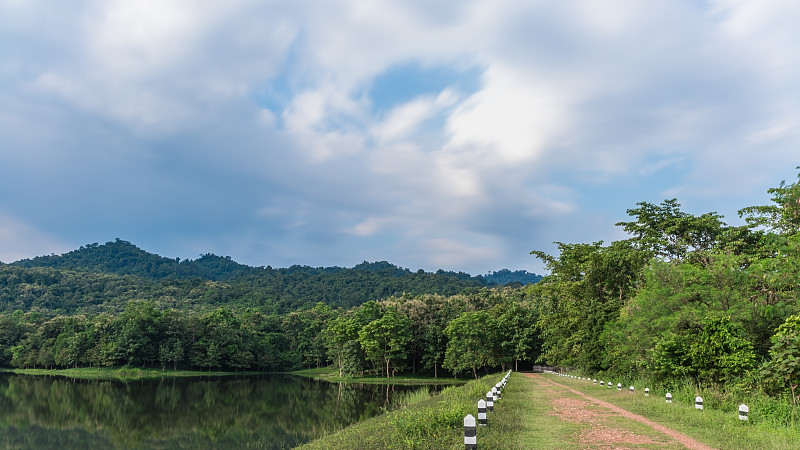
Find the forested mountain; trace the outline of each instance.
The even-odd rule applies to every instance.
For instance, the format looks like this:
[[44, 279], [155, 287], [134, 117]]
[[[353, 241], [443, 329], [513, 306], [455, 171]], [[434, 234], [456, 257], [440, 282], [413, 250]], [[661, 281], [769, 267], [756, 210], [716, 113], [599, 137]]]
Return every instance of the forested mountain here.
[[124, 275], [131, 275], [139, 277], [157, 279], [182, 279], [199, 278], [215, 281], [224, 280], [254, 271], [254, 268], [237, 263], [228, 257], [222, 257], [207, 253], [196, 260], [171, 259], [147, 252], [124, 240], [117, 239], [102, 245], [96, 243], [87, 245], [61, 255], [40, 256], [15, 262], [10, 265], [29, 268], [37, 267], [63, 269], [77, 271]]
[[[257, 308], [264, 312], [281, 314], [311, 306], [319, 302], [335, 307], [352, 307], [366, 302], [405, 294], [418, 295], [427, 294], [454, 295], [468, 288], [474, 288], [495, 284], [480, 276], [474, 277], [466, 273], [439, 270], [433, 273], [420, 270], [413, 272], [386, 262], [364, 262], [352, 268], [293, 266], [287, 268], [253, 267], [237, 263], [230, 258], [206, 254], [195, 260], [171, 259], [147, 252], [126, 241], [118, 239], [102, 245], [90, 244], [62, 255], [42, 256], [0, 266], [0, 311], [27, 311], [34, 309], [71, 314], [78, 313], [120, 312], [130, 300], [146, 300], [155, 302], [160, 308], [211, 308], [221, 305]], [[521, 272], [500, 271], [510, 276]]]

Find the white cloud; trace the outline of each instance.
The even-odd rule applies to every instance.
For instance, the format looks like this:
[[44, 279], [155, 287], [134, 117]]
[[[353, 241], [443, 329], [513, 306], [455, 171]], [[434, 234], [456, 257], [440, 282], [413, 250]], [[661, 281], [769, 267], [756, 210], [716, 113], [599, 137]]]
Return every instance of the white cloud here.
[[484, 88], [461, 105], [449, 119], [448, 128], [451, 138], [447, 150], [461, 153], [464, 149], [478, 152], [477, 158], [490, 165], [496, 157], [506, 164], [538, 159], [542, 157], [551, 138], [563, 132], [568, 126], [568, 119], [565, 113], [570, 99], [566, 92], [559, 92], [561, 86], [538, 82], [535, 76], [518, 72], [514, 69], [494, 64], [485, 73]]
[[[494, 0], [431, 3], [420, 1], [302, 0], [295, 2], [114, 0], [51, 5], [46, 2], [0, 2], [0, 37], [10, 50], [0, 65], [0, 177], [3, 190], [19, 193], [7, 203], [17, 211], [44, 205], [60, 208], [114, 205], [114, 215], [101, 209], [75, 211], [75, 217], [104, 218], [99, 227], [147, 226], [140, 217], [149, 215], [188, 233], [183, 242], [208, 243], [218, 238], [232, 248], [275, 254], [304, 264], [321, 245], [327, 258], [392, 252], [378, 259], [405, 258], [411, 266], [441, 265], [478, 272], [483, 260], [495, 267], [529, 264], [526, 247], [518, 257], [513, 247], [562, 239], [553, 233], [578, 227], [587, 208], [593, 211], [592, 224], [601, 223], [603, 205], [629, 198], [640, 200], [671, 193], [714, 204], [763, 193], [797, 164], [800, 77], [800, 8], [791, 2], [717, 0], [709, 7], [694, 1], [580, 0], [565, 2]], [[474, 92], [460, 92], [456, 82], [437, 93], [425, 92], [384, 109], [368, 96], [376, 76], [408, 66], [483, 71]], [[31, 210], [7, 230], [41, 229], [42, 214]], [[281, 97], [267, 107], [259, 96], [272, 88]], [[38, 190], [18, 190], [25, 178], [38, 180]], [[605, 231], [593, 226], [592, 236], [616, 234], [611, 219]], [[52, 199], [53, 190], [75, 200], [62, 204]]]

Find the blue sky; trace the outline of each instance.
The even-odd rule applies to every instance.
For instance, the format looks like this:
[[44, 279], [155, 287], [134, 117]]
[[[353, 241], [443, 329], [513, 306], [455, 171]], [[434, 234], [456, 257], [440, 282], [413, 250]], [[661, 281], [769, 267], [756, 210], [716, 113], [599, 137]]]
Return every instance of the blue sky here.
[[88, 243], [109, 241], [119, 237], [166, 257], [194, 258], [209, 251], [251, 265], [351, 266], [363, 261], [385, 260], [413, 270], [460, 270], [475, 274], [506, 268], [543, 272], [531, 249], [554, 250], [553, 241], [576, 242], [609, 241], [625, 237], [613, 224], [626, 219], [625, 210], [640, 201], [658, 202], [675, 196], [690, 213], [720, 212], [730, 224], [740, 223], [735, 211], [745, 206], [768, 203], [767, 188], [795, 179], [800, 153], [800, 3], [788, 0], [733, 0], [401, 1], [322, 0], [201, 2], [185, 0], [80, 0], [63, 4], [36, 0], [0, 0], [0, 262], [67, 251]]

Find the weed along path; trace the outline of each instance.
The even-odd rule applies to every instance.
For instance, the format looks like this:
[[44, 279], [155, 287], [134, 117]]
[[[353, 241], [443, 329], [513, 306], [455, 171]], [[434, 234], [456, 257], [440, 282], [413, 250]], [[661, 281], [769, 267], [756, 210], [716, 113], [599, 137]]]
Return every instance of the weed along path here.
[[522, 447], [529, 445], [533, 448], [582, 448], [605, 449], [639, 449], [643, 448], [708, 450], [712, 448], [684, 434], [659, 424], [607, 402], [589, 396], [560, 383], [551, 380], [541, 374], [525, 373], [530, 389], [527, 401], [532, 410], [526, 416], [519, 431], [519, 442]]

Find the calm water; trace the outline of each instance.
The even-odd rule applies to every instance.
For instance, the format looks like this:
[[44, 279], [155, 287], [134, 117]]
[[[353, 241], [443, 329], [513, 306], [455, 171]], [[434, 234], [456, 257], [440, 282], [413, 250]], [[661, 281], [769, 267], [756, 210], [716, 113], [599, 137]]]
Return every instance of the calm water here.
[[381, 413], [396, 393], [420, 388], [401, 386], [338, 384], [285, 375], [207, 378], [174, 378], [123, 383], [112, 381], [85, 381], [54, 377], [0, 374], [0, 448], [82, 448], [187, 448], [290, 448], [358, 421]]

